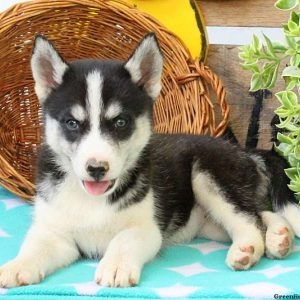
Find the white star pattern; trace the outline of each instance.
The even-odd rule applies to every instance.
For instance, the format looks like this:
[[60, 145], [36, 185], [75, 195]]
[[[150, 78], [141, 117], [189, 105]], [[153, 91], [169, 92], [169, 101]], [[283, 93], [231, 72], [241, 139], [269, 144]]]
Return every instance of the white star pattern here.
[[272, 278], [277, 276], [281, 274], [287, 273], [292, 271], [300, 269], [300, 268], [296, 267], [283, 267], [280, 265], [276, 265], [270, 268], [256, 271], [251, 271], [254, 272], [261, 273], [265, 275], [268, 278]]
[[7, 293], [8, 289], [4, 288], [0, 288], [0, 295], [3, 295]]
[[290, 290], [282, 286], [274, 284], [267, 282], [258, 282], [256, 283], [238, 286], [233, 287], [234, 291], [235, 290], [243, 296], [247, 298], [256, 298], [260, 299], [265, 298], [272, 298], [273, 300], [273, 295], [276, 294], [280, 294], [282, 295], [287, 294]]
[[75, 288], [76, 292], [80, 295], [96, 295], [99, 290], [103, 289], [104, 288], [100, 286], [93, 281], [89, 282], [83, 283], [81, 283], [68, 284], [68, 286], [71, 286]]
[[180, 298], [187, 297], [192, 293], [203, 288], [199, 287], [189, 286], [185, 286], [178, 284], [175, 285], [163, 288], [158, 288], [152, 289], [162, 298]]
[[230, 247], [224, 244], [213, 241], [210, 242], [208, 242], [196, 244], [192, 244], [188, 245], [190, 247], [199, 250], [202, 254], [206, 255], [207, 254], [224, 249], [228, 249]]
[[0, 238], [10, 237], [10, 233], [9, 235], [7, 232], [0, 228]]
[[166, 268], [169, 270], [179, 273], [184, 276], [187, 277], [202, 273], [211, 272], [216, 272], [217, 270], [207, 268], [199, 263], [193, 263], [195, 264], [185, 265], [180, 267]]
[[20, 199], [18, 198], [10, 198], [12, 199], [8, 199], [0, 200], [1, 203], [2, 201], [5, 205], [7, 210], [13, 209], [17, 207], [26, 205], [27, 204]]

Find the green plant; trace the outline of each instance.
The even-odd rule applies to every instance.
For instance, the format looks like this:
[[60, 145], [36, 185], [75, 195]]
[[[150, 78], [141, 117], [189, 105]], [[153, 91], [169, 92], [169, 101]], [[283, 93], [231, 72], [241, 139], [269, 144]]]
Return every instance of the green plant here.
[[268, 37], [264, 35], [264, 43], [256, 36], [254, 36], [251, 44], [241, 47], [239, 56], [243, 61], [242, 67], [252, 72], [251, 84], [250, 91], [256, 91], [262, 89], [272, 89], [277, 82], [280, 65], [286, 64], [281, 75], [285, 82], [285, 90], [277, 93], [276, 96], [281, 105], [274, 111], [279, 117], [280, 122], [277, 126], [283, 129], [286, 134], [278, 133], [277, 138], [280, 144], [274, 147], [279, 154], [283, 155], [288, 161], [291, 167], [285, 170], [285, 171], [290, 180], [289, 188], [294, 192], [298, 199], [300, 199], [300, 105], [298, 99], [300, 91], [300, 0], [279, 0], [274, 4], [278, 9], [287, 10], [298, 9], [292, 11], [288, 21], [283, 27], [286, 43], [282, 44], [271, 41]]

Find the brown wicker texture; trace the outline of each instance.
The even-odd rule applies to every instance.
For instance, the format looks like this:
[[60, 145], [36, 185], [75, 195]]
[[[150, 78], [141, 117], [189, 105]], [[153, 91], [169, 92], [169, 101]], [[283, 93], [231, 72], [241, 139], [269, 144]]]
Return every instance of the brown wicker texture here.
[[[67, 60], [87, 57], [96, 58], [109, 58], [126, 59], [144, 34], [152, 31], [157, 34], [165, 59], [162, 94], [156, 103], [154, 116], [155, 130], [159, 132], [170, 133], [180, 132], [185, 133], [221, 135], [226, 128], [229, 110], [225, 98], [225, 90], [217, 76], [208, 68], [198, 62], [194, 63], [188, 50], [179, 39], [150, 16], [139, 11], [118, 0], [111, 1], [103, 0], [92, 1], [88, 0], [77, 0], [59, 1], [39, 0], [15, 5], [0, 15], [0, 69], [2, 73], [0, 83], [0, 182], [2, 186], [25, 199], [31, 199], [35, 192], [34, 180], [36, 155], [41, 139], [41, 131], [40, 126], [42, 120], [38, 102], [34, 93], [32, 76], [29, 63], [34, 36], [38, 33], [44, 34], [52, 41]], [[211, 100], [214, 97], [219, 105], [214, 105]], [[209, 90], [214, 90], [215, 95], [210, 97]]]

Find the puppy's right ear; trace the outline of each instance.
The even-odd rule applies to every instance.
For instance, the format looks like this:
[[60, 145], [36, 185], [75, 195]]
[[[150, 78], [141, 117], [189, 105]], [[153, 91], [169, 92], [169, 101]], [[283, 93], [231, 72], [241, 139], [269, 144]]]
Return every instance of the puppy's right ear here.
[[68, 64], [66, 63], [58, 52], [54, 47], [44, 36], [38, 35], [35, 40], [33, 50], [31, 61], [31, 67], [33, 76], [35, 83], [35, 91], [40, 102], [43, 103], [53, 89], [54, 89], [62, 83], [62, 79], [64, 74], [68, 68]]

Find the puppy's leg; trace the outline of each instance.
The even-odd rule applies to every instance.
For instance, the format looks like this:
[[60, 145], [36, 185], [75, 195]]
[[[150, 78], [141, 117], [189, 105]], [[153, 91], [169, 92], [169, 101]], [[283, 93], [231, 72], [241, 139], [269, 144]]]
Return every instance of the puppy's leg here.
[[144, 264], [148, 261], [155, 257], [161, 247], [162, 239], [159, 229], [155, 226], [145, 228], [135, 227], [126, 229], [117, 234], [113, 240], [110, 243], [105, 253], [103, 258], [100, 262], [95, 275], [95, 279], [98, 284], [111, 287], [126, 287], [136, 285], [139, 281], [141, 271]]
[[267, 228], [266, 235], [266, 255], [270, 258], [283, 258], [287, 256], [291, 251], [293, 247], [294, 233], [288, 222], [282, 217], [279, 214], [267, 211], [261, 213], [262, 219]]
[[7, 288], [31, 284], [38, 283], [48, 274], [58, 269], [71, 263], [77, 259], [79, 255], [78, 251], [73, 242], [65, 237], [62, 237], [55, 233], [50, 229], [46, 228], [41, 224], [34, 224], [29, 231], [17, 257], [13, 260], [8, 262], [0, 268], [0, 287], [7, 287]]
[[214, 222], [211, 218], [207, 218], [205, 222], [200, 230], [198, 237], [210, 239], [215, 241], [219, 241], [226, 242], [230, 241], [230, 238], [228, 234], [224, 228]]
[[261, 219], [257, 216], [248, 214], [245, 212], [237, 211], [235, 206], [231, 203], [228, 200], [216, 184], [208, 174], [199, 172], [194, 172], [192, 182], [194, 192], [197, 202], [208, 211], [212, 218], [226, 230], [233, 242], [233, 243], [228, 252], [226, 262], [229, 267], [235, 270], [246, 270], [259, 261], [264, 252], [264, 238], [260, 223]]

